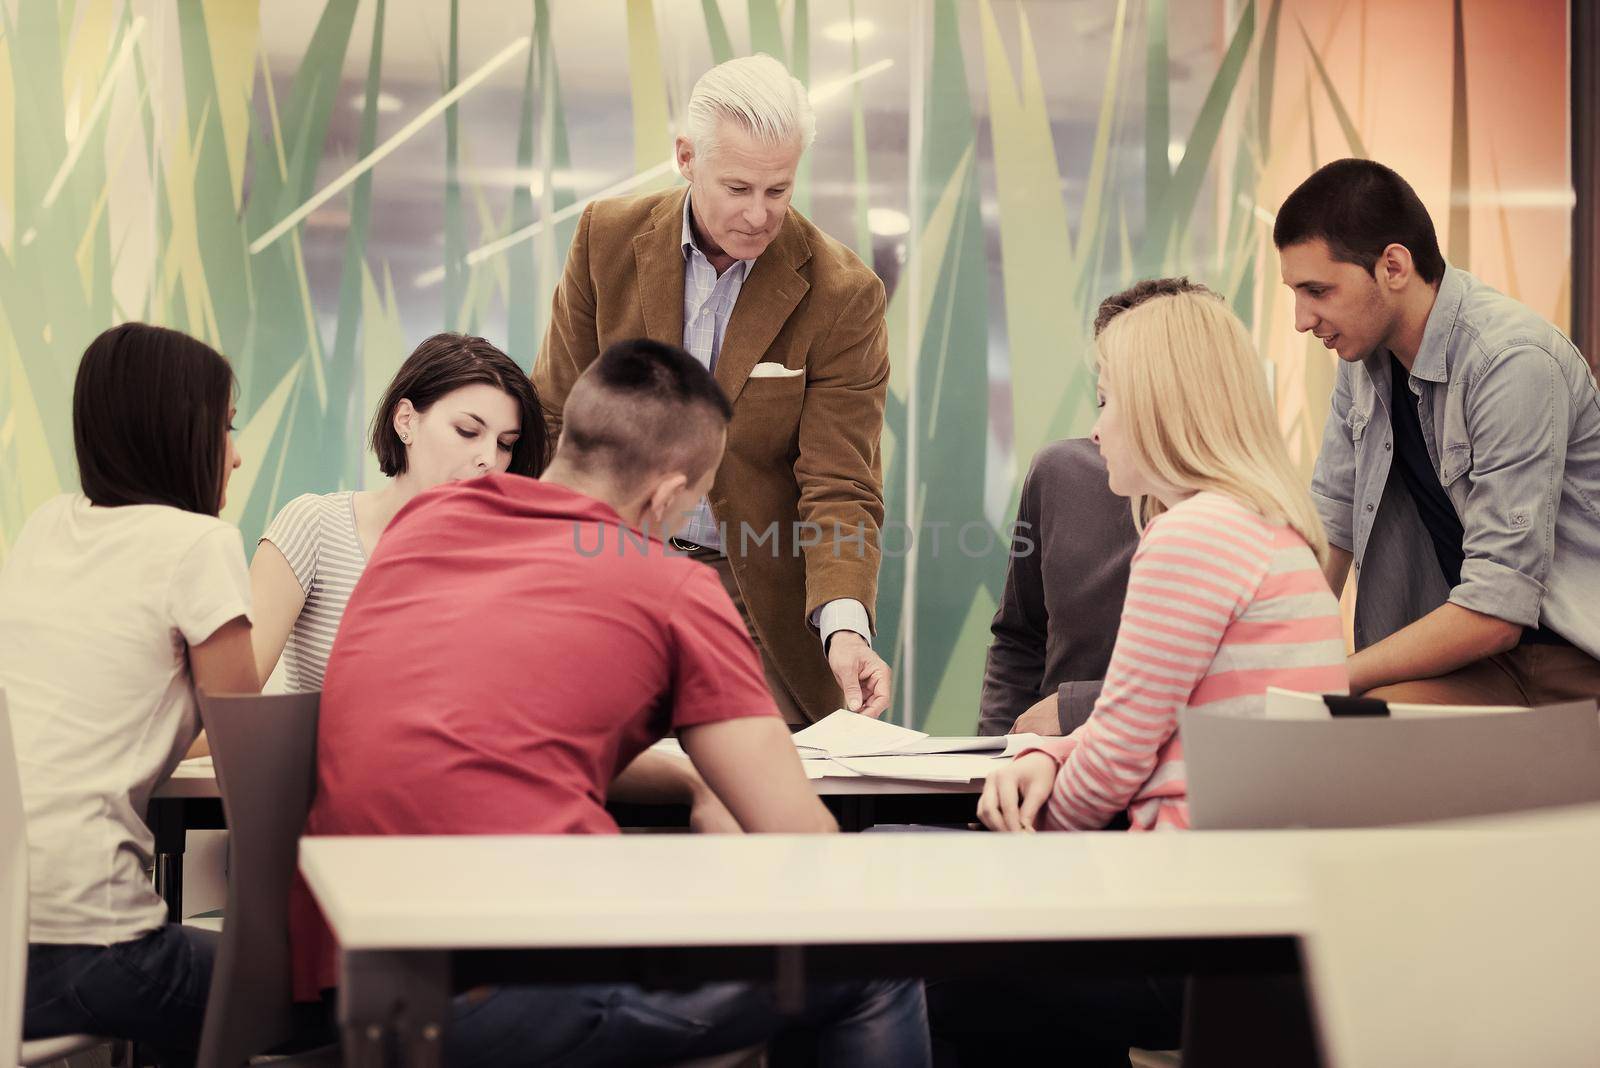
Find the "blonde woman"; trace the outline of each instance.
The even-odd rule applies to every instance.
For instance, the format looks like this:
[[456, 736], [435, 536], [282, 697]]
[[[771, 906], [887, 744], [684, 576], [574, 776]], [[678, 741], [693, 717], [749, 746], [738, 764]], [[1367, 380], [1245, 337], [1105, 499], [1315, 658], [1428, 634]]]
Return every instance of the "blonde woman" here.
[[1093, 431], [1115, 493], [1131, 498], [1141, 535], [1105, 687], [1088, 722], [1070, 736], [1025, 753], [988, 781], [978, 814], [994, 830], [1102, 829], [1124, 812], [1132, 830], [1188, 827], [1186, 784], [1176, 715], [1181, 707], [1258, 711], [1269, 685], [1316, 692], [1348, 692], [1348, 678], [1338, 606], [1321, 571], [1329, 546], [1307, 490], [1288, 459], [1256, 353], [1242, 324], [1214, 293], [1189, 291], [1154, 298], [1118, 316], [1098, 338], [1100, 416]]
[[[1098, 341], [1100, 415], [1093, 432], [1115, 493], [1131, 499], [1140, 536], [1104, 687], [1087, 722], [1065, 738], [1048, 740], [989, 777], [978, 811], [985, 825], [996, 831], [1184, 828], [1188, 822], [1183, 756], [1176, 715], [1184, 707], [1258, 709], [1269, 684], [1320, 692], [1347, 692], [1348, 680], [1338, 607], [1320, 568], [1328, 546], [1307, 491], [1288, 460], [1260, 366], [1243, 326], [1216, 295], [1182, 278], [1147, 281], [1102, 303]], [[1128, 1048], [1175, 1049], [1181, 1037], [1184, 994], [1182, 975], [1067, 976], [1046, 973], [1005, 980], [929, 982], [929, 1021], [938, 1046], [960, 1064], [1069, 1062], [1076, 1065], [1128, 1064]]]

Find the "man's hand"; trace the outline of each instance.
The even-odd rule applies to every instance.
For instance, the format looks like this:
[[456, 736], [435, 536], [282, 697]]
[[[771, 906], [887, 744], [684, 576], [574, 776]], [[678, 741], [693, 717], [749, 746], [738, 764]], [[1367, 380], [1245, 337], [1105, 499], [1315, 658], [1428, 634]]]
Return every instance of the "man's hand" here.
[[1016, 734], [1028, 733], [1053, 737], [1061, 735], [1058, 695], [1052, 694], [1036, 703], [1018, 717], [1009, 733]]
[[696, 785], [692, 793], [689, 820], [691, 832], [701, 834], [736, 834], [743, 833], [742, 827], [722, 802], [697, 774]]
[[832, 672], [841, 689], [846, 707], [851, 711], [877, 719], [888, 707], [890, 699], [890, 670], [888, 665], [871, 647], [865, 638], [853, 631], [843, 630], [834, 633], [829, 642], [827, 656]]
[[1057, 773], [1055, 761], [1045, 752], [1032, 752], [1013, 760], [987, 777], [976, 814], [986, 827], [993, 831], [1034, 831], [1037, 814], [1048, 799]]

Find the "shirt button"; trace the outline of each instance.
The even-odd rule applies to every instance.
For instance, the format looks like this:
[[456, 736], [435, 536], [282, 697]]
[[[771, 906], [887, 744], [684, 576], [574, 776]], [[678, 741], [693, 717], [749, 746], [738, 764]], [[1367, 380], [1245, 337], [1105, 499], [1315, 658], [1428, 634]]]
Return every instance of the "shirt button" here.
[[1366, 512], [1370, 513], [1374, 510], [1374, 506], [1369, 503], [1365, 507]]
[[1357, 560], [1354, 564], [1354, 570], [1359, 572], [1361, 568], [1361, 562]]
[[1390, 451], [1392, 447], [1392, 443], [1386, 441], [1384, 447], [1386, 451]]

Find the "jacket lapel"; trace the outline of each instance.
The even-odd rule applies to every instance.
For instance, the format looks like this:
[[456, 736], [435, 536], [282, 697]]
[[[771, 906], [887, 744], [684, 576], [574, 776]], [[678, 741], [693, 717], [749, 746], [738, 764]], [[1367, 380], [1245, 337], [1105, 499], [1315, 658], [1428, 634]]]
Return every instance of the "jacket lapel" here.
[[[810, 249], [791, 209], [778, 238], [754, 264], [742, 287], [728, 325], [715, 369], [715, 377], [732, 403], [736, 400], [755, 365], [760, 361], [787, 320], [809, 289], [809, 282], [796, 270], [810, 259]], [[681, 336], [681, 267], [680, 263], [679, 331]]]
[[681, 224], [684, 201], [688, 191], [684, 188], [665, 198], [652, 215], [653, 228], [635, 237], [634, 244], [640, 303], [647, 337], [658, 342], [676, 345], [683, 344], [683, 302], [685, 267], [681, 241]]

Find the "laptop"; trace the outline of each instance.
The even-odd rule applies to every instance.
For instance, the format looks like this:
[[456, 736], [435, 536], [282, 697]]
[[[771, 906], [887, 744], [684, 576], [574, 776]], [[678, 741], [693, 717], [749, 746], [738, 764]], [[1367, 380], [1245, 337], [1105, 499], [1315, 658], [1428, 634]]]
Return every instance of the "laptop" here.
[[1338, 828], [1404, 824], [1600, 802], [1600, 713], [1593, 699], [1532, 708], [1434, 706], [1344, 707], [1345, 714], [1334, 714], [1320, 695], [1269, 693], [1265, 715], [1250, 717], [1184, 709], [1180, 714], [1191, 824], [1196, 829]]

